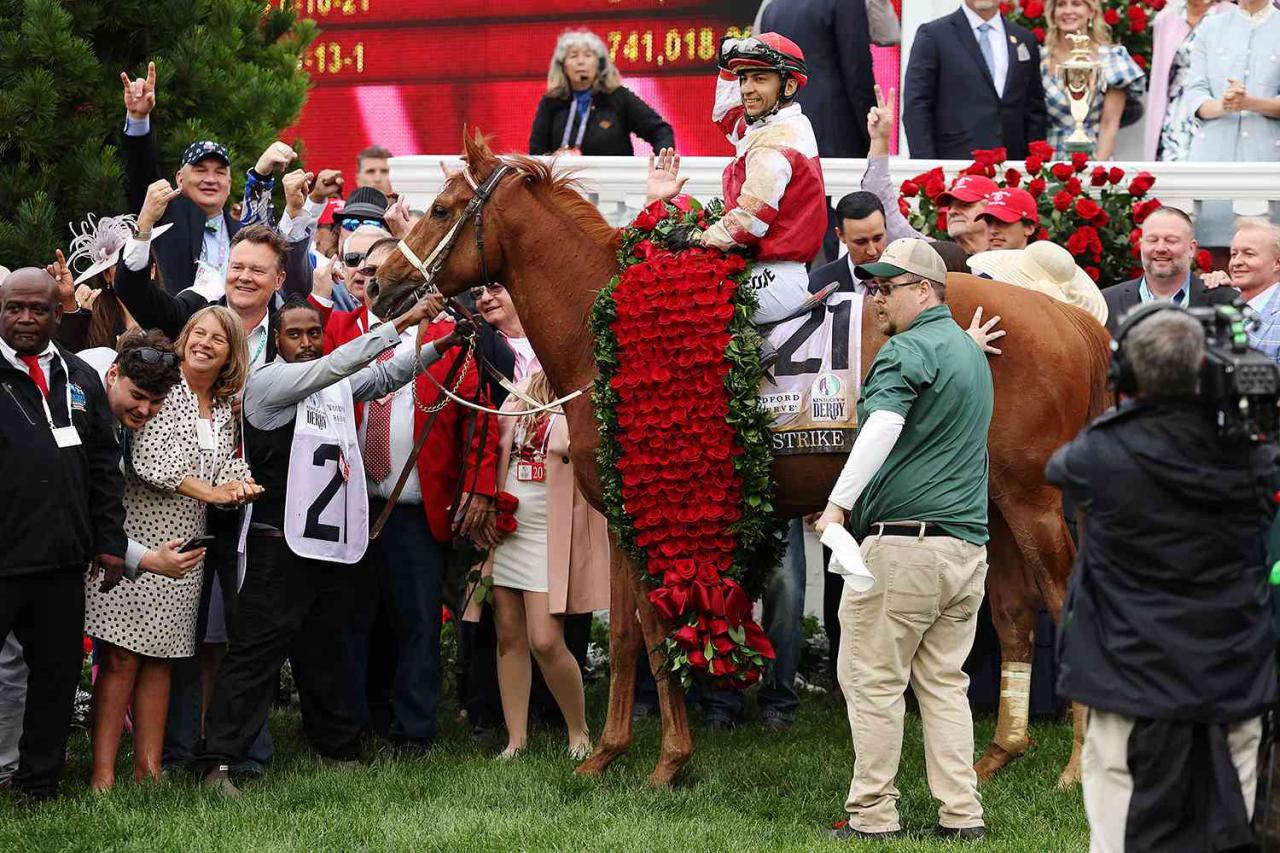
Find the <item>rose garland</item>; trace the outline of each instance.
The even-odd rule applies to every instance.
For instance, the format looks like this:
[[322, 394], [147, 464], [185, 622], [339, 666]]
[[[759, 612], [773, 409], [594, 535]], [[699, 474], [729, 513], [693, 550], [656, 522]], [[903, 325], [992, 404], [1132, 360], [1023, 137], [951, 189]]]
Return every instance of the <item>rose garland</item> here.
[[[1049, 240], [1068, 249], [1091, 278], [1103, 287], [1142, 275], [1140, 264], [1141, 224], [1161, 203], [1157, 198], [1147, 197], [1155, 182], [1154, 176], [1142, 170], [1127, 181], [1124, 169], [1092, 164], [1086, 154], [1076, 153], [1067, 161], [1053, 162], [1054, 149], [1043, 141], [1030, 142], [1030, 156], [1020, 163], [1008, 164], [1006, 148], [972, 151], [975, 161], [958, 172], [991, 177], [1000, 187], [1023, 187], [1036, 199], [1042, 225], [1036, 239]], [[947, 239], [947, 210], [936, 203], [946, 186], [948, 178], [940, 166], [901, 183], [900, 208], [918, 230], [932, 237]], [[1196, 269], [1211, 269], [1211, 256], [1203, 249], [1195, 258]], [[916, 199], [916, 211], [912, 211], [908, 202]]]
[[751, 616], [752, 602], [781, 556], [784, 524], [772, 516], [769, 437], [770, 417], [758, 404], [760, 339], [751, 320], [758, 303], [745, 284], [749, 273], [744, 257], [701, 247], [672, 252], [664, 247], [676, 228], [706, 228], [724, 212], [717, 201], [705, 207], [683, 195], [669, 203], [653, 202], [622, 233], [619, 257], [621, 272], [598, 295], [591, 319], [599, 374], [592, 394], [601, 436], [598, 461], [609, 519], [625, 552], [652, 587], [647, 597], [671, 628], [661, 647], [671, 673], [687, 685], [693, 676], [705, 676], [720, 684], [744, 688], [759, 680], [765, 660], [774, 658], [772, 644]]

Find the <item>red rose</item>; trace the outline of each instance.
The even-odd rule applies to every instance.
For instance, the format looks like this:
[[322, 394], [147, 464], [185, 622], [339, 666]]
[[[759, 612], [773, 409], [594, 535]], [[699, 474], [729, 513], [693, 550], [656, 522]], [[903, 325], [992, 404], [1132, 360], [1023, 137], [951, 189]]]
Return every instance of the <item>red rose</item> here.
[[510, 514], [497, 514], [495, 521], [495, 525], [500, 532], [509, 535], [517, 530], [518, 524], [514, 515]]
[[1071, 195], [1065, 191], [1059, 191], [1053, 198], [1052, 202], [1055, 209], [1061, 212], [1065, 212], [1071, 207], [1073, 199]]
[[1000, 2], [998, 7], [1001, 15], [1004, 16], [1008, 16], [1012, 11], [1012, 4], [1008, 2], [1004, 2]]
[[692, 580], [696, 577], [698, 569], [696, 560], [690, 559], [678, 559], [674, 561], [673, 572], [682, 580], [687, 582]]
[[1087, 275], [1096, 283], [1100, 281], [1101, 271], [1095, 266], [1086, 266], [1084, 269]]
[[1095, 166], [1091, 173], [1090, 182], [1091, 186], [1098, 187], [1104, 186], [1107, 182], [1108, 178], [1108, 173], [1106, 168], [1102, 166]]
[[692, 650], [700, 646], [699, 638], [696, 628], [692, 625], [685, 625], [672, 635], [672, 639], [676, 642], [683, 648], [687, 650]]
[[726, 636], [721, 636], [713, 639], [712, 644], [715, 651], [719, 654], [725, 655], [733, 651], [735, 643]]
[[720, 677], [730, 675], [737, 672], [738, 668], [733, 662], [725, 658], [717, 657], [711, 663], [711, 667], [710, 671], [712, 675]]
[[650, 240], [646, 239], [637, 243], [632, 249], [632, 253], [637, 259], [644, 260], [650, 258], [658, 250]]
[[992, 161], [996, 165], [1003, 164], [1008, 158], [1007, 148], [1003, 147], [998, 147], [989, 151]]
[[923, 190], [926, 196], [931, 200], [935, 201], [940, 194], [945, 191], [945, 180], [942, 176], [930, 175], [924, 185]]
[[1142, 228], [1135, 228], [1131, 230], [1127, 241], [1131, 244], [1135, 244], [1141, 241], [1142, 235]]
[[1088, 155], [1083, 152], [1073, 152], [1071, 156], [1071, 161], [1074, 171], [1078, 173], [1083, 172], [1087, 167], [1089, 160]]
[[915, 181], [908, 179], [902, 182], [900, 189], [901, 195], [907, 197], [914, 197], [919, 193], [920, 187]]
[[1100, 209], [1099, 214], [1092, 220], [1097, 227], [1106, 227], [1111, 221], [1110, 216], [1105, 209]]
[[1023, 0], [1023, 9], [1025, 17], [1032, 19], [1037, 19], [1043, 17], [1045, 10], [1045, 4], [1040, 0]]
[[1104, 10], [1103, 15], [1104, 20], [1107, 25], [1113, 27], [1115, 26], [1120, 22], [1120, 18], [1119, 14], [1115, 8], [1109, 7]]
[[911, 211], [909, 205], [904, 198], [900, 197], [898, 200], [899, 210], [903, 217], [909, 217]]
[[982, 169], [995, 163], [994, 154], [993, 150], [977, 149], [972, 151], [974, 162], [961, 172], [981, 174]]
[[[1135, 54], [1131, 57], [1137, 66], [1145, 72], [1147, 68], [1147, 58], [1141, 54]], [[1161, 8], [1164, 6], [1164, 0], [1160, 0]]]
[[692, 668], [701, 669], [706, 669], [707, 665], [707, 660], [702, 650], [698, 649], [694, 649], [689, 653], [688, 658], [689, 663]]
[[1084, 254], [1088, 247], [1088, 238], [1078, 231], [1071, 234], [1066, 241], [1065, 248], [1074, 256], [1079, 256]]
[[[1148, 0], [1148, 5], [1155, 11], [1160, 11], [1166, 6], [1166, 0]], [[1135, 59], [1139, 58], [1137, 55]]]
[[1073, 172], [1071, 166], [1065, 163], [1056, 163], [1051, 166], [1050, 171], [1054, 178], [1060, 181], [1066, 181], [1073, 176]]
[[1206, 249], [1200, 249], [1195, 256], [1195, 270], [1202, 272], [1206, 272], [1212, 269], [1212, 254]]
[[937, 211], [936, 218], [936, 226], [939, 231], [946, 232], [947, 228], [947, 222], [948, 214], [947, 209], [943, 208]]
[[1141, 224], [1155, 210], [1161, 206], [1161, 202], [1157, 199], [1148, 199], [1134, 203], [1133, 210], [1133, 219], [1136, 224]]
[[768, 659], [774, 659], [776, 652], [767, 635], [756, 622], [748, 622], [745, 626], [745, 639], [747, 647]]
[[1036, 177], [1029, 182], [1026, 188], [1029, 193], [1034, 197], [1038, 198], [1042, 195], [1046, 188], [1046, 180], [1042, 177]]
[[1043, 167], [1043, 163], [1040, 158], [1033, 156], [1029, 156], [1024, 162], [1026, 172], [1030, 175], [1038, 174]]
[[1093, 220], [1098, 214], [1102, 212], [1102, 208], [1092, 199], [1088, 197], [1081, 197], [1076, 200], [1075, 205], [1075, 210], [1077, 214], [1087, 221]]
[[682, 213], [687, 213], [692, 209], [690, 196], [686, 194], [681, 193], [670, 200], [671, 204]]
[[1006, 170], [1004, 178], [1005, 178], [1005, 185], [1011, 187], [1016, 187], [1020, 184], [1022, 176], [1016, 169], [1011, 168]]
[[1140, 198], [1146, 194], [1155, 183], [1155, 177], [1150, 173], [1142, 170], [1129, 184], [1128, 190], [1130, 195], [1135, 198]]
[[1082, 185], [1079, 179], [1073, 176], [1065, 182], [1064, 189], [1074, 197], [1078, 196], [1082, 193], [1083, 189]]
[[1124, 170], [1118, 167], [1111, 167], [1109, 171], [1108, 178], [1110, 184], [1117, 185], [1124, 178], [1125, 174]]
[[[709, 562], [704, 562], [697, 566], [697, 579], [700, 583], [710, 585], [719, 583], [721, 578], [719, 573], [714, 565]], [[697, 447], [693, 450], [697, 453]]]
[[1146, 11], [1137, 3], [1133, 3], [1126, 11], [1129, 27], [1132, 33], [1142, 33], [1147, 29], [1148, 19]]
[[632, 223], [632, 227], [645, 232], [652, 231], [658, 223], [667, 218], [668, 212], [664, 202], [656, 200], [641, 211]]
[[1049, 162], [1055, 157], [1055, 149], [1044, 140], [1036, 140], [1029, 143], [1028, 147], [1030, 156], [1033, 156], [1044, 162]]
[[505, 491], [499, 491], [495, 497], [494, 504], [495, 510], [499, 513], [512, 513], [518, 508], [519, 500], [511, 494]]
[[1050, 236], [1048, 230], [1042, 226], [1038, 231], [1035, 238], [1037, 240], [1048, 240]]
[[1032, 32], [1039, 44], [1044, 44], [1046, 36], [1044, 27], [1037, 26], [1032, 28]]

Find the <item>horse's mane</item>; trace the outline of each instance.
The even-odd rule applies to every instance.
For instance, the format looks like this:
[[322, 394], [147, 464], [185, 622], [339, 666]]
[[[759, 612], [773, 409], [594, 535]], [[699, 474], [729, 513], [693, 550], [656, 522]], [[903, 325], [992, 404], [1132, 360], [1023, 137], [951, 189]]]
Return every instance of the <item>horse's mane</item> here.
[[592, 241], [612, 249], [616, 247], [619, 236], [618, 230], [609, 225], [597, 208], [584, 194], [585, 190], [576, 171], [571, 169], [557, 169], [555, 161], [549, 163], [532, 157], [517, 155], [508, 155], [502, 158], [506, 164], [515, 168], [529, 188], [544, 195], [582, 230]]

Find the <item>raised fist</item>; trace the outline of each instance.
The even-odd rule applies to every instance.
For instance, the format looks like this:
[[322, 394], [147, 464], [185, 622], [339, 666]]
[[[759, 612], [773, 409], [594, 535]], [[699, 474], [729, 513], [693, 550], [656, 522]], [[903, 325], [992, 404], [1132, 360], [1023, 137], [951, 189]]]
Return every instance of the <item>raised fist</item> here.
[[135, 120], [141, 120], [147, 118], [156, 105], [156, 68], [154, 62], [148, 62], [147, 78], [139, 78], [131, 81], [127, 73], [121, 72], [121, 79], [123, 87], [124, 101], [128, 115]]
[[310, 196], [311, 200], [316, 203], [322, 202], [341, 193], [344, 181], [341, 170], [325, 169], [320, 171], [316, 177]]
[[269, 145], [259, 158], [254, 168], [258, 175], [269, 176], [275, 171], [285, 169], [297, 156], [293, 149], [287, 144], [281, 141], [275, 141]]
[[286, 174], [283, 179], [283, 188], [286, 201], [286, 211], [290, 216], [295, 217], [300, 213], [307, 197], [314, 175], [302, 169], [297, 169]]

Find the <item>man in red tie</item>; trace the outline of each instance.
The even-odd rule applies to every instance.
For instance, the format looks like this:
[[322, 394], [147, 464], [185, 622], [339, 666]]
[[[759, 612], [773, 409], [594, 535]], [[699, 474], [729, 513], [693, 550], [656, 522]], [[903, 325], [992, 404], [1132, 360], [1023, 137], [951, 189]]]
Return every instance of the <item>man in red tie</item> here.
[[6, 544], [0, 555], [0, 638], [12, 631], [22, 646], [30, 671], [18, 770], [11, 783], [16, 793], [37, 801], [55, 796], [65, 760], [75, 693], [80, 674], [84, 615], [84, 570], [105, 570], [105, 583], [114, 583], [123, 575], [126, 546], [120, 454], [112, 413], [95, 369], [51, 341], [61, 315], [56, 281], [41, 269], [24, 268], [9, 275], [0, 293], [0, 482], [10, 495], [0, 516], [0, 540]]

